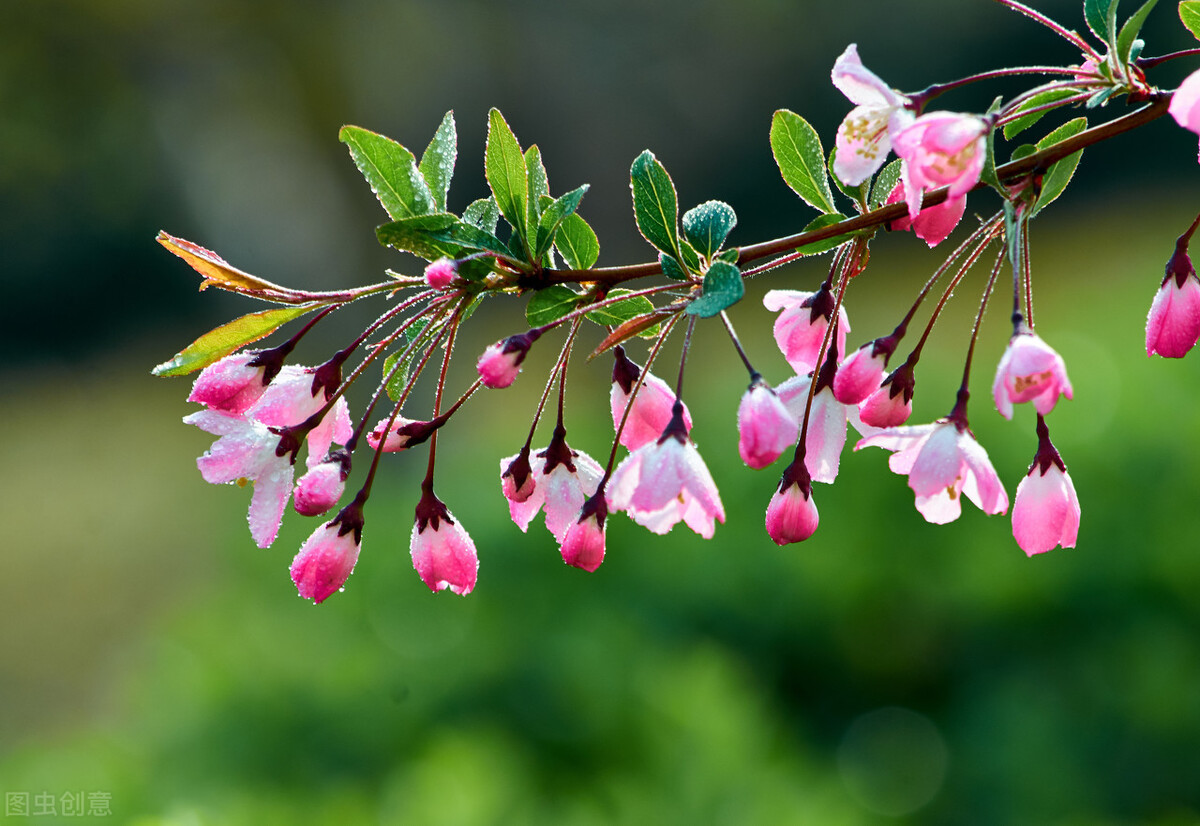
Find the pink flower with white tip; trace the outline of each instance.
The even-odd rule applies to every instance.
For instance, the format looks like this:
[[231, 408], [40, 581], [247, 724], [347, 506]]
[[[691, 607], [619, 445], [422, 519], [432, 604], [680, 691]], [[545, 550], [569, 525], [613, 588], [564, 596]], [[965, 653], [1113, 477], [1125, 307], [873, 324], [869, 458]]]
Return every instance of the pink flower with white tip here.
[[881, 386], [887, 364], [898, 343], [898, 336], [894, 332], [892, 335], [878, 338], [860, 347], [846, 358], [839, 366], [833, 382], [833, 392], [836, 399], [843, 404], [856, 405], [862, 402]]
[[814, 534], [819, 524], [819, 515], [812, 497], [811, 481], [803, 462], [793, 462], [784, 473], [780, 483], [768, 506], [766, 514], [766, 529], [772, 541], [781, 546], [805, 540]]
[[1167, 358], [1181, 358], [1191, 350], [1200, 338], [1200, 283], [1188, 252], [1190, 239], [1200, 222], [1199, 215], [1190, 228], [1177, 239], [1175, 251], [1166, 266], [1166, 274], [1154, 299], [1147, 319], [1146, 332], [1146, 350], [1148, 356], [1156, 354]]
[[1016, 492], [1012, 515], [1014, 539], [1029, 557], [1058, 547], [1075, 548], [1081, 516], [1081, 509], [1073, 483], [1060, 456], [1049, 440], [1048, 429], [1040, 416], [1038, 423], [1039, 447], [1029, 471], [1019, 484]]
[[325, 461], [315, 466], [301, 477], [296, 484], [293, 503], [296, 511], [302, 515], [313, 516], [327, 512], [341, 499], [351, 467], [350, 453], [343, 449], [339, 449], [330, 452]]
[[[625, 418], [624, 427], [620, 431], [619, 442], [631, 451], [658, 439], [671, 421], [673, 408], [676, 398], [675, 393], [660, 377], [647, 373], [631, 405], [630, 397], [643, 370], [627, 357], [623, 348], [618, 345], [614, 350], [614, 363], [610, 396], [610, 406], [615, 430], [621, 427], [621, 421]], [[683, 415], [685, 430], [690, 431], [692, 422], [689, 409], [684, 404]], [[628, 406], [629, 410], [628, 416], [624, 415]]]
[[[248, 417], [270, 427], [282, 428], [300, 426], [324, 407], [340, 380], [323, 375], [323, 369], [285, 365], [260, 398], [245, 412]], [[323, 460], [333, 442], [344, 444], [353, 433], [345, 398], [339, 397], [329, 412], [307, 434], [308, 455], [305, 464], [310, 470]]]
[[[815, 369], [820, 350], [835, 304], [832, 293], [824, 285], [815, 293], [790, 290], [770, 290], [764, 295], [763, 303], [767, 310], [781, 313], [774, 322], [773, 333], [778, 346], [791, 367], [799, 374], [805, 374]], [[835, 338], [836, 352], [839, 356], [845, 353], [845, 343], [850, 327], [844, 304], [838, 311], [838, 323]]]
[[918, 117], [913, 123], [892, 136], [895, 151], [905, 162], [902, 167], [902, 178], [910, 218], [915, 219], [921, 211], [923, 194], [926, 190], [948, 187], [948, 200], [964, 196], [978, 183], [986, 157], [987, 136], [990, 126], [987, 120], [973, 115], [948, 112], [935, 112]]
[[443, 257], [432, 262], [425, 268], [424, 275], [425, 282], [434, 289], [445, 289], [453, 283], [457, 275], [457, 262], [447, 258]]
[[352, 572], [360, 555], [363, 517], [360, 503], [356, 501], [342, 510], [335, 518], [318, 528], [304, 543], [291, 564], [290, 573], [300, 596], [319, 604], [341, 589]]
[[477, 371], [485, 386], [494, 389], [505, 389], [514, 382], [520, 371], [520, 367], [532, 345], [542, 334], [541, 329], [535, 329], [523, 334], [515, 335], [494, 344], [487, 348], [477, 361]]
[[647, 443], [631, 453], [618, 467], [610, 480], [608, 497], [610, 509], [624, 511], [637, 523], [660, 535], [668, 532], [681, 520], [704, 538], [711, 538], [715, 529], [714, 521], [724, 522], [725, 514], [716, 486], [696, 447], [687, 434], [682, 415], [682, 403], [678, 403], [671, 422], [656, 442]]
[[1194, 132], [1200, 134], [1200, 69], [1187, 76], [1172, 96], [1168, 111], [1180, 126]]
[[859, 414], [863, 423], [869, 426], [883, 428], [897, 427], [907, 421], [912, 411], [912, 402], [915, 386], [915, 376], [912, 366], [906, 362], [890, 374], [859, 406]]
[[250, 351], [227, 356], [204, 368], [194, 383], [188, 401], [200, 403], [213, 410], [233, 415], [241, 415], [259, 399], [266, 390], [268, 383], [278, 371], [281, 361], [270, 371], [272, 351]]
[[[544, 508], [546, 527], [561, 545], [568, 530], [577, 519], [584, 502], [594, 494], [604, 471], [592, 457], [570, 448], [565, 441], [565, 429], [556, 428], [549, 447], [535, 454], [531, 462], [528, 479], [533, 483], [532, 489], [525, 496], [526, 483], [516, 487], [515, 478], [510, 484], [502, 474], [502, 486], [507, 492], [511, 488], [515, 498], [509, 498], [510, 515], [517, 526], [524, 532], [538, 512]], [[518, 454], [501, 461], [502, 473], [520, 458]]]
[[1032, 401], [1038, 415], [1046, 415], [1054, 408], [1060, 395], [1072, 399], [1073, 390], [1067, 375], [1063, 358], [1037, 335], [1026, 331], [1013, 335], [999, 363], [993, 385], [993, 397], [998, 410], [1005, 418], [1012, 419], [1013, 404]]
[[748, 466], [755, 469], [761, 469], [771, 464], [786, 450], [795, 444], [799, 431], [799, 423], [771, 387], [756, 373], [738, 407], [739, 455]]
[[857, 106], [849, 112], [838, 128], [836, 139], [836, 152], [833, 167], [838, 179], [850, 186], [857, 186], [876, 172], [882, 164], [892, 147], [891, 136], [913, 122], [914, 116], [907, 108], [911, 103], [910, 99], [898, 93], [862, 64], [855, 45], [851, 43], [836, 60], [831, 73], [832, 83]]
[[[916, 236], [925, 241], [930, 248], [935, 247], [948, 237], [958, 225], [965, 213], [966, 195], [953, 198], [948, 198], [943, 202], [920, 210], [915, 218], [903, 217], [890, 222], [889, 229], [896, 231], [906, 231], [911, 229]], [[905, 199], [904, 182], [898, 182], [886, 200], [886, 204], [897, 203]]]
[[605, 523], [608, 512], [605, 493], [601, 490], [584, 503], [579, 515], [566, 532], [560, 547], [560, 552], [565, 563], [589, 572], [594, 572], [602, 562], [605, 554]]
[[423, 495], [416, 508], [416, 517], [410, 541], [410, 551], [415, 569], [425, 584], [435, 592], [447, 589], [459, 595], [468, 595], [475, 585], [478, 569], [478, 558], [475, 546], [470, 536], [434, 494], [430, 482], [423, 483]]
[[908, 486], [915, 492], [917, 509], [928, 522], [943, 524], [956, 520], [961, 513], [961, 498], [964, 494], [987, 514], [1004, 514], [1008, 508], [1008, 497], [985, 451], [973, 437], [963, 418], [953, 419], [949, 417], [932, 424], [890, 428], [860, 440], [854, 450], [870, 446], [878, 446], [895, 452], [889, 459], [889, 466], [894, 473], [909, 476]]

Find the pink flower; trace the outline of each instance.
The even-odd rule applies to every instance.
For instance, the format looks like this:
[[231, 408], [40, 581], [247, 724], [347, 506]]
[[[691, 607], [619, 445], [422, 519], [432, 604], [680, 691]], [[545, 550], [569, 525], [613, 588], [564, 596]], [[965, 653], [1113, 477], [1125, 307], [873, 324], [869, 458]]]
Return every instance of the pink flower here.
[[251, 351], [227, 356], [203, 369], [195, 381], [188, 400], [206, 405], [209, 409], [233, 415], [241, 415], [262, 396], [271, 377], [267, 373], [267, 363], [258, 364], [259, 357], [263, 355], [262, 351]]
[[[939, 244], [953, 232], [965, 213], [966, 195], [955, 198], [948, 198], [940, 204], [921, 209], [915, 218], [904, 217], [892, 221], [889, 228], [896, 231], [906, 231], [910, 229], [931, 248]], [[904, 199], [904, 183], [899, 181], [886, 200], [888, 204], [897, 203]]]
[[1008, 497], [986, 453], [966, 427], [946, 418], [932, 424], [889, 428], [859, 441], [854, 450], [869, 446], [879, 446], [896, 452], [889, 458], [889, 466], [893, 472], [909, 476], [909, 486], [916, 494], [916, 507], [928, 522], [944, 524], [957, 519], [961, 512], [960, 498], [963, 493], [987, 514], [1002, 514], [1008, 510]]
[[334, 506], [342, 496], [351, 466], [349, 453], [343, 449], [331, 451], [324, 462], [320, 463], [303, 475], [297, 483], [294, 494], [294, 508], [298, 513], [308, 516], [323, 514]]
[[778, 489], [772, 497], [766, 512], [766, 529], [772, 540], [779, 546], [805, 540], [814, 534], [819, 524], [819, 515], [812, 497], [811, 484], [801, 464], [799, 473], [791, 467], [785, 472]]
[[1028, 556], [1048, 551], [1057, 546], [1068, 548], [1075, 547], [1080, 522], [1081, 510], [1072, 481], [1060, 459], [1057, 463], [1051, 463], [1046, 467], [1040, 467], [1037, 460], [1018, 486], [1012, 513], [1014, 538]]
[[[388, 422], [387, 418], [380, 421], [366, 436], [368, 444], [371, 448], [385, 452], [398, 452], [425, 442], [440, 425], [438, 421], [416, 421], [397, 415], [388, 431], [385, 438], [383, 434]], [[379, 447], [382, 438], [382, 448]]]
[[1146, 350], [1148, 356], [1156, 354], [1168, 358], [1181, 358], [1191, 350], [1200, 338], [1200, 281], [1193, 270], [1181, 278], [1171, 273], [1164, 280], [1152, 303], [1146, 326]]
[[799, 430], [799, 422], [785, 406], [776, 393], [756, 374], [738, 407], [739, 455], [750, 468], [761, 469], [772, 463], [788, 448], [795, 444]]
[[1013, 404], [1032, 401], [1038, 414], [1047, 415], [1055, 406], [1060, 394], [1071, 400], [1073, 389], [1067, 376], [1063, 359], [1036, 334], [1026, 332], [1014, 335], [999, 363], [993, 385], [993, 396], [998, 410], [1005, 418], [1012, 419]]
[[[510, 514], [515, 524], [524, 532], [535, 515], [544, 507], [546, 527], [561, 545], [568, 530], [577, 519], [584, 502], [594, 494], [604, 471], [595, 460], [586, 454], [570, 449], [565, 440], [565, 431], [557, 431], [546, 449], [535, 454], [530, 464], [529, 479], [533, 484], [532, 490], [522, 498], [509, 498]], [[502, 476], [502, 486], [507, 492], [511, 488], [515, 497], [523, 496], [526, 483], [516, 487], [515, 478]], [[502, 472], [520, 458], [518, 454], [501, 461]]]
[[[863, 430], [855, 407], [845, 405], [837, 401], [830, 386], [818, 384], [809, 412], [808, 428], [805, 434], [805, 464], [812, 481], [830, 484], [835, 481], [839, 471], [840, 457], [845, 444], [847, 423], [852, 422], [859, 431]], [[812, 378], [808, 376], [797, 376], [782, 383], [777, 390], [779, 397], [792, 415], [802, 421]]]
[[1173, 95], [1168, 110], [1180, 126], [1200, 134], [1200, 69], [1187, 76]]
[[457, 275], [457, 262], [447, 258], [443, 257], [432, 262], [425, 268], [424, 275], [425, 282], [434, 289], [444, 289], [452, 284]]
[[[763, 304], [770, 311], [782, 311], [774, 323], [774, 335], [778, 346], [791, 367], [799, 374], [805, 374], [815, 369], [820, 349], [834, 306], [833, 296], [827, 289], [823, 288], [816, 293], [788, 290], [770, 290], [764, 295]], [[850, 328], [844, 304], [839, 310], [839, 318], [835, 338], [837, 354], [844, 354], [846, 336]]]
[[[260, 398], [245, 412], [248, 417], [270, 427], [282, 428], [300, 425], [323, 408], [333, 391], [320, 383], [320, 369], [285, 365]], [[305, 465], [310, 469], [322, 461], [334, 441], [343, 444], [352, 436], [352, 427], [344, 398], [339, 397], [330, 411], [307, 435], [308, 453]]]
[[523, 334], [515, 335], [494, 344], [487, 348], [477, 361], [477, 371], [485, 386], [494, 389], [502, 389], [512, 385], [520, 371], [520, 367], [533, 343], [540, 337], [542, 331], [535, 329]]
[[855, 44], [850, 44], [835, 62], [831, 75], [832, 83], [856, 105], [847, 115], [837, 130], [834, 172], [841, 181], [850, 186], [857, 186], [876, 172], [884, 161], [892, 146], [891, 136], [913, 122], [913, 114], [906, 108], [912, 101], [894, 90], [861, 63]]
[[291, 564], [290, 573], [301, 597], [313, 600], [315, 604], [319, 604], [343, 587], [354, 568], [360, 554], [363, 523], [361, 508], [357, 502], [344, 509], [332, 520], [319, 527], [304, 543]]
[[859, 404], [869, 397], [880, 386], [888, 360], [894, 351], [899, 339], [894, 335], [879, 338], [867, 343], [848, 356], [839, 366], [833, 382], [833, 392], [836, 399], [843, 404]]
[[605, 554], [605, 536], [604, 525], [608, 511], [603, 491], [599, 491], [584, 504], [579, 517], [567, 530], [560, 546], [560, 552], [565, 563], [589, 572], [594, 572], [602, 562]]
[[923, 193], [930, 189], [949, 187], [948, 200], [965, 196], [979, 180], [986, 157], [986, 135], [990, 128], [988, 121], [976, 116], [947, 112], [935, 112], [918, 117], [913, 123], [892, 136], [895, 151], [905, 162], [901, 169], [910, 218], [916, 218], [921, 210]]
[[618, 467], [611, 478], [609, 490], [609, 505], [612, 509], [626, 511], [630, 518], [657, 534], [666, 534], [681, 520], [704, 538], [711, 538], [714, 532], [714, 519], [724, 523], [725, 516], [720, 497], [712, 477], [683, 426], [681, 404], [670, 424], [657, 442], [647, 443], [631, 453]]
[[860, 405], [859, 413], [863, 423], [872, 427], [889, 428], [901, 425], [908, 419], [912, 411], [912, 399], [915, 386], [915, 378], [911, 366], [906, 363], [892, 372]]
[[[614, 349], [614, 363], [610, 396], [610, 405], [615, 430], [620, 428], [623, 416], [625, 420], [624, 428], [620, 430], [619, 442], [631, 451], [658, 439], [671, 421], [673, 406], [676, 400], [675, 393], [663, 380], [652, 374], [647, 374], [631, 404], [630, 395], [641, 373], [641, 368], [626, 356], [623, 348], [619, 346]], [[692, 424], [690, 413], [684, 404], [683, 415], [685, 430], [690, 431]], [[627, 418], [625, 412], [627, 405], [630, 409]]]
[[431, 485], [427, 485], [416, 509], [416, 518], [411, 536], [410, 549], [414, 567], [424, 583], [435, 592], [446, 589], [464, 596], [472, 590], [477, 580], [478, 560], [475, 546], [470, 536], [454, 518], [443, 503], [433, 494]]
[[525, 502], [534, 492], [536, 486], [531, 464], [529, 460], [530, 451], [528, 442], [517, 455], [501, 462], [502, 473], [501, 478], [503, 495], [511, 503]]
[[185, 417], [183, 421], [220, 438], [196, 461], [204, 481], [215, 484], [236, 482], [243, 486], [248, 479], [255, 485], [247, 518], [252, 536], [259, 548], [269, 547], [276, 538], [291, 491], [294, 472], [290, 456], [276, 453], [282, 438], [260, 422], [240, 416], [230, 416], [211, 410], [202, 410]]

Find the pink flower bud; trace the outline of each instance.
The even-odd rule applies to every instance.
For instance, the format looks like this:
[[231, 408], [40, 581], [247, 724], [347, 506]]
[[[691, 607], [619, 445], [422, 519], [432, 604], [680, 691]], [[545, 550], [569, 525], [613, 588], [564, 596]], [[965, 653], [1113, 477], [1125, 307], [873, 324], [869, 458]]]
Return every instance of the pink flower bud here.
[[774, 391], [759, 376], [751, 385], [743, 396], [738, 409], [739, 453], [743, 461], [751, 468], [760, 469], [770, 465], [787, 449], [795, 444], [799, 430], [799, 424]]
[[294, 494], [294, 508], [298, 513], [308, 516], [323, 514], [337, 504], [343, 493], [350, 469], [350, 456], [345, 450], [336, 450], [331, 453], [326, 460], [304, 474], [297, 483]]
[[477, 370], [485, 386], [494, 389], [502, 389], [511, 385], [520, 371], [520, 367], [533, 343], [542, 334], [537, 330], [532, 330], [527, 333], [509, 337], [488, 347], [477, 362]]
[[772, 540], [779, 546], [806, 540], [814, 534], [819, 524], [819, 514], [811, 494], [811, 483], [798, 481], [790, 483], [786, 472], [784, 479], [769, 503], [766, 514], [766, 529]]
[[916, 218], [921, 209], [923, 194], [926, 190], [949, 186], [948, 199], [963, 197], [978, 183], [986, 157], [986, 136], [990, 128], [988, 122], [974, 115], [945, 112], [934, 112], [919, 117], [910, 125], [892, 136], [895, 151], [905, 162], [901, 170], [910, 218]]
[[[774, 336], [779, 348], [790, 365], [798, 374], [802, 375], [814, 370], [821, 345], [833, 311], [834, 303], [832, 293], [823, 288], [815, 293], [790, 290], [770, 290], [764, 295], [763, 304], [769, 311], [781, 311], [774, 324]], [[836, 351], [839, 356], [845, 353], [846, 334], [851, 330], [844, 303], [839, 309], [838, 315], [839, 321], [835, 335]]]
[[529, 449], [527, 444], [519, 453], [501, 461], [501, 478], [503, 495], [511, 503], [524, 503], [533, 495], [535, 488], [535, 481], [529, 457]]
[[1200, 338], [1200, 281], [1193, 275], [1179, 284], [1175, 278], [1169, 278], [1164, 282], [1155, 296], [1148, 316], [1146, 328], [1146, 355], [1158, 355], [1169, 358], [1181, 358], [1191, 350]]
[[[418, 445], [426, 441], [443, 422], [438, 419], [430, 421], [415, 421], [398, 415], [387, 433], [387, 438], [383, 438], [384, 429], [387, 425], [387, 418], [381, 420], [366, 436], [368, 444], [372, 449], [382, 449], [382, 452], [398, 452]], [[378, 447], [382, 438], [383, 444], [382, 448]]]
[[260, 354], [258, 350], [228, 356], [203, 369], [195, 381], [187, 400], [206, 405], [209, 409], [232, 415], [241, 415], [263, 395], [267, 386], [266, 366], [252, 364]]
[[426, 267], [424, 273], [424, 279], [429, 286], [435, 289], [445, 289], [451, 285], [457, 275], [457, 262], [444, 257], [436, 260]]
[[290, 573], [301, 597], [313, 600], [315, 604], [319, 604], [342, 588], [354, 568], [360, 553], [363, 522], [360, 506], [356, 503], [344, 509], [334, 519], [317, 529], [304, 543], [291, 564]]
[[915, 386], [915, 378], [911, 366], [906, 363], [892, 372], [877, 389], [872, 392], [860, 405], [859, 411], [861, 420], [864, 424], [874, 427], [886, 428], [900, 426], [910, 417], [912, 410], [911, 403]]
[[999, 363], [993, 386], [993, 397], [998, 410], [1005, 418], [1012, 419], [1013, 404], [1032, 401], [1038, 414], [1047, 415], [1055, 406], [1060, 394], [1071, 400], [1073, 389], [1067, 376], [1063, 359], [1037, 335], [1030, 333], [1021, 333], [1012, 337], [1006, 350]]
[[892, 351], [881, 349], [879, 343], [885, 339], [877, 339], [862, 346], [845, 359], [839, 367], [833, 382], [833, 392], [836, 399], [843, 404], [859, 404], [878, 389], [883, 378], [887, 360]]
[[1186, 77], [1173, 95], [1168, 110], [1180, 126], [1200, 134], [1200, 69]]
[[464, 596], [472, 590], [476, 582], [478, 569], [478, 558], [474, 543], [467, 533], [429, 488], [416, 507], [416, 518], [411, 536], [410, 549], [414, 567], [424, 583], [435, 592], [446, 589]]
[[565, 563], [589, 572], [594, 572], [602, 562], [605, 554], [605, 534], [604, 525], [608, 510], [602, 490], [583, 504], [579, 518], [568, 528], [559, 550]]
[[1075, 548], [1080, 521], [1081, 510], [1072, 481], [1066, 471], [1053, 464], [1043, 471], [1036, 463], [1018, 485], [1012, 514], [1014, 538], [1028, 556], [1048, 551], [1057, 546]]

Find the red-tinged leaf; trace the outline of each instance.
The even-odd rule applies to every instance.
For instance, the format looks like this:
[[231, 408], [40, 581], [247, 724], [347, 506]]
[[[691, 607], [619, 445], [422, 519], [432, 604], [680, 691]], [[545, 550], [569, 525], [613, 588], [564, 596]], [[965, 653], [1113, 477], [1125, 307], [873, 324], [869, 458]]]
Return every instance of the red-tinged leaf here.
[[649, 328], [677, 314], [678, 309], [663, 308], [631, 319], [623, 323], [610, 333], [590, 355], [589, 359], [597, 356]]
[[268, 335], [284, 324], [323, 305], [319, 303], [312, 303], [307, 305], [276, 308], [253, 313], [235, 319], [204, 334], [170, 360], [154, 367], [151, 372], [157, 376], [174, 376], [185, 375], [202, 369], [244, 346]]
[[307, 303], [312, 300], [312, 295], [275, 284], [235, 268], [214, 252], [189, 241], [169, 235], [161, 230], [156, 239], [165, 248], [185, 261], [205, 279], [200, 286], [201, 290], [212, 286], [278, 303], [295, 304]]

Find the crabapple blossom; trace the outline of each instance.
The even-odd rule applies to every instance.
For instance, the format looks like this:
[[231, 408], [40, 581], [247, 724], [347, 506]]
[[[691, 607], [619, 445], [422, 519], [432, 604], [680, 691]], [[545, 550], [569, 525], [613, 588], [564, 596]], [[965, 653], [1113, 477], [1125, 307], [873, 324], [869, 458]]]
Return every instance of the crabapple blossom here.
[[485, 386], [494, 389], [504, 389], [512, 384], [520, 371], [520, 367], [533, 343], [540, 337], [542, 331], [534, 329], [522, 334], [515, 335], [489, 346], [477, 361], [477, 371]]
[[[326, 405], [330, 390], [320, 387], [321, 369], [285, 365], [263, 394], [246, 412], [246, 416], [270, 427], [294, 427], [302, 424]], [[323, 460], [333, 442], [345, 444], [353, 432], [345, 399], [340, 396], [323, 419], [307, 433], [308, 455], [305, 464], [310, 470]]]
[[1200, 70], [1196, 70], [1185, 78], [1173, 95], [1168, 110], [1180, 126], [1200, 134]]
[[863, 423], [873, 427], [888, 428], [902, 425], [912, 413], [912, 400], [915, 384], [915, 378], [912, 366], [906, 363], [892, 372], [859, 406], [859, 414]]
[[430, 263], [424, 270], [424, 278], [427, 285], [435, 289], [444, 289], [451, 285], [457, 275], [457, 266], [455, 261], [442, 257]]
[[565, 563], [589, 572], [595, 571], [603, 561], [605, 550], [605, 534], [604, 525], [608, 512], [605, 493], [601, 489], [584, 503], [578, 518], [570, 525], [561, 543], [560, 552]]
[[1057, 546], [1075, 548], [1080, 521], [1081, 510], [1072, 480], [1066, 470], [1054, 464], [1044, 471], [1035, 464], [1018, 485], [1013, 506], [1013, 533], [1018, 545], [1030, 556], [1048, 551]]
[[290, 566], [290, 573], [300, 596], [319, 604], [341, 589], [352, 572], [360, 555], [363, 518], [360, 503], [356, 502], [345, 508], [332, 520], [319, 527], [303, 544]]
[[1034, 333], [1022, 332], [1012, 337], [999, 363], [993, 385], [993, 397], [998, 410], [1005, 418], [1012, 419], [1013, 404], [1032, 401], [1038, 414], [1046, 415], [1054, 408], [1060, 394], [1071, 400], [1073, 392], [1062, 357]]
[[[436, 419], [429, 421], [416, 421], [397, 415], [388, 429], [388, 418], [380, 421], [366, 436], [370, 448], [387, 452], [398, 452], [419, 445], [429, 438], [442, 422]], [[383, 437], [384, 429], [387, 428], [387, 436]]]
[[908, 486], [915, 492], [917, 509], [928, 522], [942, 524], [956, 520], [961, 512], [960, 497], [964, 494], [987, 514], [1002, 514], [1008, 510], [1008, 497], [984, 449], [980, 446], [964, 423], [947, 418], [932, 424], [889, 428], [860, 440], [854, 450], [870, 446], [878, 446], [895, 452], [889, 459], [889, 466], [894, 473], [909, 476]]
[[502, 461], [501, 465], [502, 471], [501, 479], [502, 485], [502, 493], [510, 503], [518, 503], [526, 501], [533, 493], [536, 487], [531, 464], [529, 459], [530, 453], [529, 445], [525, 444], [516, 456]]
[[[630, 396], [641, 373], [641, 368], [627, 357], [623, 348], [619, 346], [614, 349], [614, 363], [610, 396], [610, 404], [614, 428], [620, 430], [619, 443], [632, 451], [647, 443], [658, 439], [671, 421], [673, 408], [676, 398], [674, 391], [660, 378], [650, 373], [646, 375], [637, 394], [630, 404]], [[690, 431], [692, 424], [690, 413], [685, 403], [683, 407], [683, 420], [686, 431]], [[623, 417], [625, 421], [623, 430], [620, 425]], [[628, 406], [629, 410], [627, 417], [625, 411]]]
[[858, 186], [879, 169], [891, 149], [891, 136], [911, 123], [914, 117], [907, 107], [911, 104], [910, 99], [898, 93], [862, 64], [855, 44], [850, 44], [836, 60], [831, 73], [832, 83], [856, 106], [847, 115], [838, 128], [836, 138], [836, 153], [833, 164], [834, 172], [844, 184]]
[[743, 461], [752, 468], [761, 469], [774, 462], [786, 449], [794, 444], [799, 432], [799, 422], [761, 377], [756, 375], [741, 400], [738, 410], [739, 453]]
[[[840, 457], [845, 444], [847, 423], [851, 423], [861, 433], [875, 432], [873, 428], [863, 426], [855, 407], [837, 402], [829, 383], [818, 379], [818, 388], [813, 395], [809, 414], [807, 430], [804, 435], [805, 447], [805, 463], [811, 480], [829, 484], [835, 481], [839, 471]], [[790, 413], [802, 422], [812, 377], [806, 375], [791, 378], [777, 387], [778, 396]]]
[[232, 415], [241, 415], [262, 396], [274, 372], [278, 372], [278, 364], [272, 373], [268, 374], [268, 362], [258, 363], [264, 351], [248, 351], [227, 356], [204, 368], [196, 379], [187, 400], [203, 404], [210, 409]]
[[324, 513], [333, 507], [341, 498], [350, 469], [350, 454], [343, 449], [333, 451], [327, 456], [325, 461], [315, 466], [301, 477], [296, 484], [293, 504], [296, 511], [303, 515], [312, 516]]
[[1169, 358], [1181, 358], [1191, 350], [1200, 338], [1200, 280], [1193, 274], [1181, 282], [1172, 276], [1165, 280], [1156, 294], [1147, 318], [1146, 333], [1146, 355], [1158, 355]]
[[[791, 290], [770, 290], [764, 295], [763, 304], [768, 310], [781, 313], [774, 322], [773, 333], [778, 346], [791, 367], [799, 374], [804, 374], [814, 369], [835, 303], [831, 292], [824, 287], [815, 293]], [[837, 356], [844, 354], [846, 336], [850, 328], [845, 306], [838, 309], [838, 322], [835, 337]]]
[[[901, 217], [891, 222], [889, 228], [895, 231], [906, 231], [910, 229], [931, 248], [939, 244], [953, 232], [965, 213], [966, 195], [956, 197], [949, 197], [941, 203], [921, 209], [915, 218]], [[897, 203], [905, 199], [904, 182], [898, 182], [886, 200], [886, 204]]]
[[897, 344], [897, 339], [894, 335], [878, 338], [865, 344], [847, 357], [839, 366], [833, 382], [834, 397], [843, 404], [859, 404], [869, 397], [880, 386], [887, 363]]
[[935, 112], [920, 116], [911, 124], [892, 136], [894, 150], [904, 161], [901, 174], [910, 219], [915, 219], [921, 211], [923, 194], [927, 190], [948, 186], [948, 200], [964, 196], [978, 183], [986, 157], [987, 136], [990, 126], [987, 120], [973, 115], [947, 112]]
[[515, 487], [515, 479], [503, 475], [520, 457], [520, 453], [501, 461], [503, 487], [507, 496], [510, 489], [517, 498], [509, 498], [510, 515], [516, 525], [524, 532], [535, 515], [544, 507], [546, 527], [561, 545], [567, 531], [576, 520], [585, 501], [594, 494], [604, 471], [592, 457], [570, 448], [565, 441], [565, 431], [556, 430], [550, 445], [532, 457], [528, 479], [534, 484], [532, 490], [525, 495], [526, 484]]
[[468, 595], [476, 583], [478, 568], [478, 558], [475, 546], [470, 536], [439, 499], [432, 493], [432, 486], [427, 484], [416, 508], [416, 516], [410, 542], [410, 551], [415, 569], [425, 584], [435, 592], [446, 589], [460, 595]]

